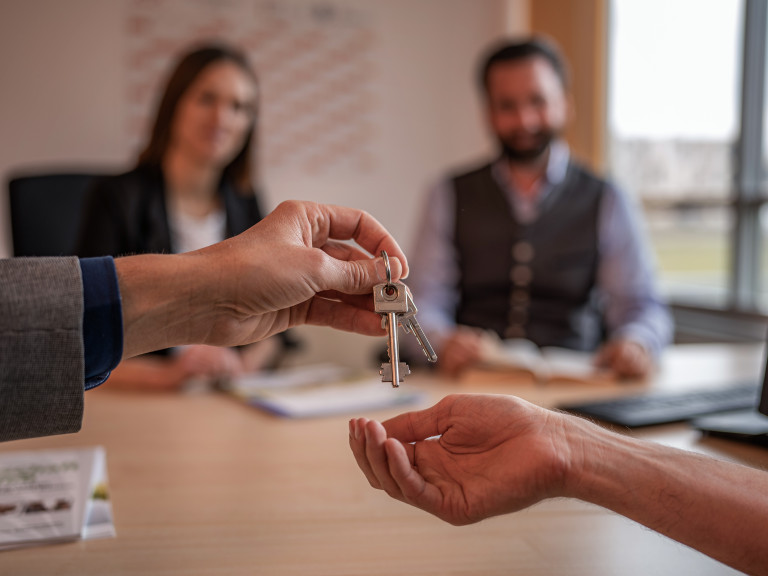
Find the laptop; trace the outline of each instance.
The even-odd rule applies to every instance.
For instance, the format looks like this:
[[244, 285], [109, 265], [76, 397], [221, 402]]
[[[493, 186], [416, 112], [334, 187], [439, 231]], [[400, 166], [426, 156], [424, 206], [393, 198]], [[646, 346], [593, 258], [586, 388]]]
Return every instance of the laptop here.
[[767, 348], [762, 386], [755, 379], [745, 382], [732, 383], [715, 388], [653, 391], [648, 391], [635, 395], [558, 406], [561, 410], [632, 428], [687, 421], [705, 433], [768, 444], [768, 397], [768, 352]]
[[766, 358], [763, 373], [761, 393], [756, 406], [747, 409], [719, 412], [695, 418], [690, 423], [694, 428], [699, 430], [706, 435], [720, 437], [768, 446], [768, 346], [765, 354]]

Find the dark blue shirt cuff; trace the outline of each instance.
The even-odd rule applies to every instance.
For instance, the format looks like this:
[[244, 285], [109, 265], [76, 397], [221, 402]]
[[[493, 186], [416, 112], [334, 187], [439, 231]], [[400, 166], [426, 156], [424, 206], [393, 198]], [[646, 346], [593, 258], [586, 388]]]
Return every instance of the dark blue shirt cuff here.
[[103, 383], [121, 360], [123, 349], [123, 332], [121, 299], [113, 257], [105, 257], [80, 259], [84, 298], [83, 335], [85, 370], [85, 390], [91, 389]]

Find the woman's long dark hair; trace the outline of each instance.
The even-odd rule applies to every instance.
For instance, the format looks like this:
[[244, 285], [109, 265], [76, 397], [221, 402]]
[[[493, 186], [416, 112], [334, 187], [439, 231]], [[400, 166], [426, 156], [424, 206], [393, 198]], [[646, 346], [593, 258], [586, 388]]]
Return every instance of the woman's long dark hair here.
[[[207, 67], [218, 62], [225, 61], [234, 63], [257, 84], [257, 78], [244, 54], [232, 47], [217, 44], [201, 46], [189, 52], [180, 59], [168, 80], [156, 114], [149, 142], [139, 156], [137, 166], [161, 166], [163, 158], [169, 146], [173, 121], [179, 101], [199, 75]], [[224, 169], [222, 178], [232, 183], [239, 192], [248, 193], [252, 190], [253, 176], [253, 163], [252, 150], [256, 145], [256, 110], [243, 147], [237, 155]]]

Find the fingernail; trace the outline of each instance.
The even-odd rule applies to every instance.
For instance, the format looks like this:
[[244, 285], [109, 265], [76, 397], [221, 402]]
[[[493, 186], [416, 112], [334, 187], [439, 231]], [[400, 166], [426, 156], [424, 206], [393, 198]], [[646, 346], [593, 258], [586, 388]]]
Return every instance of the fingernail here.
[[402, 261], [401, 262], [399, 258], [395, 258], [398, 262], [400, 270], [400, 279], [402, 280], [407, 278], [408, 276], [408, 272], [406, 271]]

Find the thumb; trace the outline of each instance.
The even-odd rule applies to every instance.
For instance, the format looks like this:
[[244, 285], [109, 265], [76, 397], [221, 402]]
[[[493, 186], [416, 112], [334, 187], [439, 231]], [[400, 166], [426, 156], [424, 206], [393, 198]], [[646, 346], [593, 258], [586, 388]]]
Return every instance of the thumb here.
[[[337, 261], [340, 268], [340, 273], [331, 279], [330, 289], [349, 294], [360, 294], [371, 290], [377, 284], [387, 281], [386, 266], [382, 257], [377, 258], [351, 261]], [[390, 257], [389, 261], [391, 280], [394, 281], [400, 279], [402, 272], [402, 265], [399, 259], [395, 257]]]
[[403, 413], [381, 423], [387, 432], [387, 436], [405, 443], [415, 442], [445, 433], [453, 424], [455, 415], [469, 412], [475, 421], [485, 421], [484, 414], [489, 413], [488, 407], [498, 403], [499, 396], [450, 394], [431, 407], [425, 409]]

